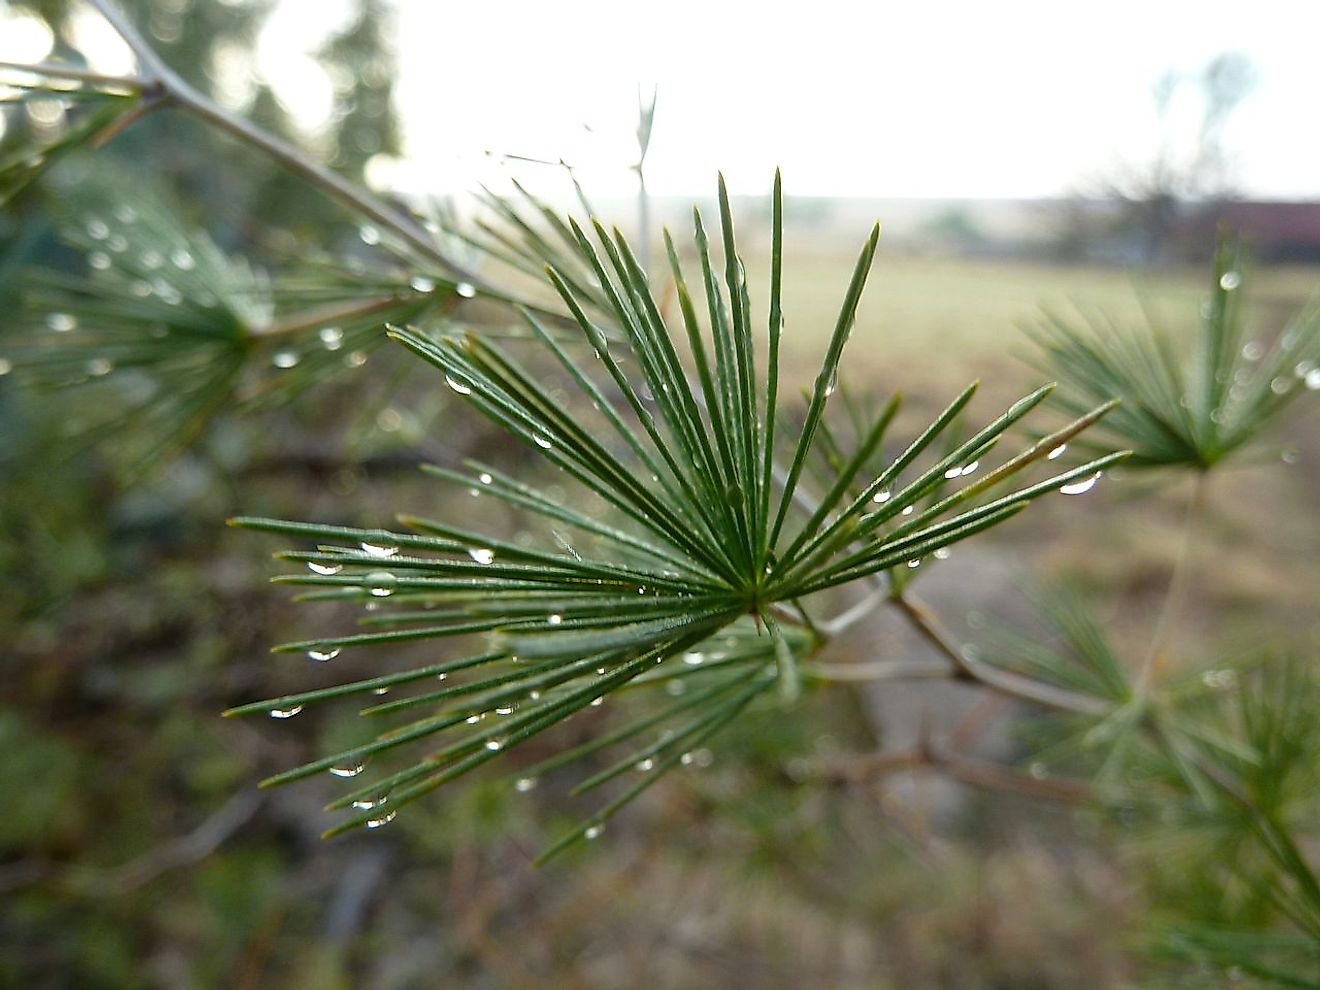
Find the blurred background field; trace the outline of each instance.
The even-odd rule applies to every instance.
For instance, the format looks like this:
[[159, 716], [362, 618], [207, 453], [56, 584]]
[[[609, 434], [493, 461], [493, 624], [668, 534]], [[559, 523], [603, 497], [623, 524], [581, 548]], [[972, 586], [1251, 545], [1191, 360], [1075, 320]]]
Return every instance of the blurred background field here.
[[[225, 518], [243, 513], [378, 527], [401, 511], [466, 518], [495, 511], [415, 470], [478, 455], [520, 472], [536, 469], [411, 358], [387, 348], [280, 406], [218, 420], [183, 454], [131, 483], [105, 448], [70, 455], [60, 440], [71, 398], [24, 393], [0, 375], [0, 643], [0, 789], [0, 986], [31, 987], [423, 988], [826, 987], [841, 990], [1220, 986], [1222, 975], [1163, 968], [1142, 952], [1162, 917], [1163, 851], [1133, 840], [1123, 819], [1055, 802], [967, 788], [919, 770], [859, 784], [814, 778], [810, 768], [882, 745], [910, 743], [922, 726], [974, 725], [980, 751], [1011, 762], [1025, 755], [1016, 709], [960, 687], [891, 685], [811, 694], [788, 718], [773, 710], [740, 722], [610, 825], [607, 837], [541, 870], [529, 861], [577, 813], [567, 777], [519, 794], [516, 765], [551, 752], [534, 746], [513, 765], [437, 794], [381, 830], [323, 842], [330, 779], [259, 792], [255, 781], [359, 735], [353, 705], [311, 710], [288, 722], [220, 720], [225, 707], [303, 687], [320, 672], [296, 655], [270, 655], [270, 645], [353, 622], [335, 605], [296, 606], [268, 582], [281, 541], [225, 529]], [[1024, 332], [1044, 310], [1157, 320], [1190, 333], [1210, 287], [1210, 266], [1179, 246], [1154, 259], [1107, 234], [1077, 261], [1055, 236], [1066, 209], [1056, 201], [1028, 243], [973, 236], [939, 204], [884, 237], [841, 384], [855, 396], [907, 396], [897, 433], [908, 436], [973, 378], [983, 381], [972, 418], [986, 419], [1042, 379]], [[1083, 591], [1120, 645], [1147, 642], [1174, 562], [1187, 489], [1116, 470], [1084, 498], [1053, 498], [932, 565], [917, 585], [961, 637], [1007, 627], [1046, 637], [1033, 599], [1060, 585]], [[1254, 648], [1264, 631], [1313, 655], [1320, 646], [1320, 418], [1313, 402], [1274, 437], [1257, 464], [1218, 477], [1179, 633], [1188, 668]], [[283, 176], [177, 118], [147, 119], [106, 150], [124, 169], [149, 169], [227, 249], [289, 243], [364, 254], [356, 229]], [[269, 86], [255, 83], [242, 108], [264, 124], [306, 140], [349, 175], [364, 175], [377, 154], [402, 155], [391, 100], [391, 7], [363, 1], [324, 55], [341, 107], [313, 141]], [[788, 391], [809, 385], [855, 255], [880, 203], [841, 200], [821, 224], [816, 197], [794, 200], [790, 171], [784, 369]], [[173, 62], [214, 89], [231, 77], [202, 71], [214, 47], [239, 59], [279, 4], [161, 2], [129, 4]], [[1261, 259], [1247, 273], [1248, 326], [1271, 340], [1320, 288], [1320, 263]], [[0, 214], [0, 272], [35, 264], [78, 267], [27, 200]], [[835, 659], [923, 657], [929, 648], [883, 611], [846, 639]], [[763, 196], [736, 199], [754, 293], [768, 269]], [[16, 3], [5, 15], [51, 23], [57, 55], [77, 51], [79, 6]], [[426, 645], [339, 662], [389, 670], [436, 657]], [[9, 114], [3, 141], [54, 125]], [[655, 198], [656, 216], [682, 222], [682, 196]], [[632, 203], [608, 199], [619, 223], [632, 223]]]

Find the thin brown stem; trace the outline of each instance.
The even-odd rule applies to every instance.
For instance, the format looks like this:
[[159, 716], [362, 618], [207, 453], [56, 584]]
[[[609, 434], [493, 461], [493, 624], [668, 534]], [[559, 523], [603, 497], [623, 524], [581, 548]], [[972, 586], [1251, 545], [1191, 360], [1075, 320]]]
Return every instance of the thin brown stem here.
[[865, 597], [838, 615], [821, 623], [821, 629], [827, 635], [832, 637], [838, 635], [868, 616], [887, 599], [888, 589], [882, 582], [867, 592]]
[[899, 679], [946, 679], [957, 674], [947, 665], [939, 662], [895, 660], [868, 662], [820, 662], [802, 665], [803, 678], [829, 682], [861, 683]]
[[14, 71], [47, 78], [73, 81], [109, 90], [121, 90], [127, 94], [144, 91], [152, 84], [149, 80], [133, 76], [121, 76], [109, 75], [71, 66], [54, 63], [19, 63], [8, 61], [0, 61], [0, 70]]
[[1050, 707], [1090, 715], [1103, 716], [1111, 710], [1108, 704], [1098, 699], [991, 666], [956, 645], [939, 626], [933, 614], [923, 605], [900, 593], [895, 593], [890, 600], [926, 640], [953, 663], [957, 677], [975, 682], [1007, 695]]
[[137, 122], [165, 105], [165, 100], [160, 90], [145, 92], [140, 100], [129, 110], [118, 116], [89, 139], [88, 147], [98, 151], [121, 133]]
[[990, 790], [1003, 791], [1039, 798], [1076, 803], [1088, 803], [1095, 799], [1094, 789], [1086, 782], [1068, 778], [1037, 777], [1025, 775], [1003, 765], [968, 757], [932, 740], [923, 740], [920, 744], [904, 749], [843, 758], [803, 771], [798, 775], [801, 779], [852, 785], [859, 785], [900, 772], [924, 769], [936, 770], [962, 783]]
[[431, 233], [412, 216], [385, 203], [286, 142], [222, 108], [186, 82], [166, 64], [112, 0], [88, 0], [91, 4], [129, 45], [147, 78], [146, 84], [159, 86], [165, 100], [195, 115], [235, 138], [261, 151], [294, 173], [398, 237], [423, 256], [442, 265], [457, 277], [477, 285], [482, 284], [476, 275], [450, 257], [437, 244]]
[[264, 326], [251, 328], [251, 336], [263, 340], [296, 334], [339, 321], [371, 315], [388, 310], [399, 304], [401, 298], [394, 295], [375, 299], [349, 301], [297, 312]]
[[1151, 645], [1141, 668], [1137, 683], [1138, 693], [1144, 692], [1152, 686], [1163, 666], [1174, 629], [1185, 608], [1189, 587], [1195, 541], [1208, 499], [1210, 471], [1203, 470], [1198, 473], [1185, 513], [1180, 540], [1164, 601], [1152, 639]]

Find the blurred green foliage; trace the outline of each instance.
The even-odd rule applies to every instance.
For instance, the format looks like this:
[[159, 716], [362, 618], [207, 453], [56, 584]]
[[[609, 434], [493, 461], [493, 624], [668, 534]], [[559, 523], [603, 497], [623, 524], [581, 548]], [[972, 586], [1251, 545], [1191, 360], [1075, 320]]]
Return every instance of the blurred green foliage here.
[[[581, 817], [562, 777], [520, 794], [502, 777], [484, 777], [374, 834], [324, 843], [317, 838], [329, 781], [263, 796], [253, 788], [260, 777], [359, 740], [363, 730], [352, 710], [307, 711], [292, 728], [222, 723], [218, 711], [276, 689], [303, 689], [308, 665], [266, 649], [306, 623], [261, 584], [270, 569], [246, 540], [219, 534], [219, 520], [241, 511], [372, 526], [400, 504], [434, 515], [490, 513], [413, 476], [416, 460], [498, 456], [527, 471], [481, 424], [447, 412], [443, 389], [402, 381], [390, 355], [372, 355], [370, 367], [245, 421], [222, 422], [171, 464], [129, 488], [102, 447], [68, 458], [60, 436], [65, 400], [19, 395], [10, 376], [0, 376], [0, 679], [0, 783], [7, 798], [0, 828], [0, 985], [32, 987], [520, 987], [715, 986], [881, 988], [1318, 986], [1316, 939], [1272, 930], [1282, 890], [1290, 912], [1306, 918], [1304, 871], [1285, 869], [1286, 847], [1261, 859], [1261, 828], [1191, 769], [1141, 754], [1122, 769], [1157, 788], [1150, 806], [1119, 801], [1101, 816], [1002, 794], [947, 803], [940, 780], [918, 770], [856, 784], [816, 773], [891, 731], [876, 711], [899, 685], [821, 697], [790, 719], [764, 711], [652, 793], [601, 842], [547, 873], [526, 868], [546, 840]], [[1306, 424], [1283, 429], [1297, 463], [1223, 480], [1225, 493], [1202, 540], [1215, 554], [1188, 615], [1187, 680], [1165, 683], [1170, 718], [1189, 712], [1235, 744], [1193, 739], [1210, 762], [1247, 780], [1314, 859], [1314, 592], [1320, 531], [1313, 507], [1320, 442]], [[1065, 685], [1101, 694], [1115, 687], [1110, 659], [1138, 642], [1173, 557], [1167, 535], [1181, 509], [1178, 495], [1144, 495], [1151, 525], [1112, 526], [1128, 488], [1112, 478], [1082, 511], [1074, 503], [993, 545], [1047, 581], [1082, 570], [1091, 590], [1118, 602], [1112, 622], [1064, 610], [1055, 674], [1076, 673]], [[141, 121], [106, 150], [125, 169], [160, 177], [222, 246], [269, 258], [289, 254], [276, 230], [360, 252], [356, 233], [303, 184], [175, 116]], [[397, 142], [379, 3], [368, 0], [324, 55], [344, 80], [325, 156], [349, 176]], [[168, 61], [204, 89], [213, 49], [249, 50], [269, 3], [132, 3]], [[884, 394], [928, 375], [941, 387], [989, 365], [1003, 391], [1021, 384], [999, 361], [1003, 338], [961, 314], [969, 344], [927, 373], [877, 347], [849, 368], [853, 387]], [[23, 204], [0, 216], [0, 305], [11, 314], [18, 259], [76, 265]], [[1266, 627], [1299, 655], [1270, 674], [1239, 662], [1203, 666], [1220, 631], [1255, 640]], [[936, 263], [916, 273], [921, 297], [901, 322], [918, 345], [948, 329], [949, 274]], [[941, 569], [967, 568], [953, 586], [955, 607], [1001, 581], [969, 551], [920, 581], [937, 587]], [[920, 652], [880, 622], [841, 649], [859, 659]], [[290, 125], [273, 94], [259, 83], [248, 110], [262, 124], [287, 134]], [[435, 659], [424, 646], [377, 662], [393, 669]], [[956, 706], [957, 690], [909, 704], [931, 713]], [[1085, 748], [1065, 769], [1104, 759], [1112, 747]], [[564, 744], [585, 741], [596, 724], [566, 728]], [[34, 5], [58, 25], [68, 5]], [[7, 145], [31, 136], [21, 125], [5, 131]], [[803, 297], [825, 279], [803, 275]], [[1005, 275], [977, 272], [981, 289]], [[1007, 756], [1032, 758], [1020, 739]], [[1098, 626], [1116, 641], [1099, 650]], [[1094, 723], [1063, 725], [1084, 737]], [[1236, 690], [1262, 680], [1263, 695]], [[1114, 278], [1085, 270], [1081, 282]]]

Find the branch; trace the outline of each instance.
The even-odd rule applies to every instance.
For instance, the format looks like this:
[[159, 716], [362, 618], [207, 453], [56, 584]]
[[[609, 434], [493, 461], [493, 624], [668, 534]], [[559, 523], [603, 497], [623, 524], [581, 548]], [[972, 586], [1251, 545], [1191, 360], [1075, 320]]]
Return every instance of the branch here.
[[932, 740], [924, 740], [917, 745], [906, 749], [844, 758], [828, 762], [804, 772], [801, 776], [835, 784], [859, 785], [905, 770], [928, 769], [937, 770], [964, 784], [990, 790], [1005, 791], [1031, 797], [1075, 803], [1088, 803], [1095, 799], [1095, 791], [1089, 783], [1073, 779], [1026, 776], [1002, 765], [968, 757]]
[[298, 333], [329, 324], [358, 317], [367, 316], [386, 311], [398, 305], [403, 300], [400, 296], [393, 295], [373, 299], [348, 301], [296, 312], [263, 326], [251, 327], [250, 334], [253, 338], [265, 340]]
[[386, 204], [293, 146], [219, 106], [185, 81], [165, 63], [112, 0], [88, 0], [132, 49], [147, 78], [140, 83], [144, 92], [155, 86], [163, 99], [193, 113], [233, 137], [262, 151], [298, 176], [307, 180], [362, 215], [395, 234], [425, 257], [442, 265], [459, 278], [477, 285], [483, 284], [474, 273], [448, 256], [436, 243], [430, 232], [410, 215]]
[[804, 677], [830, 682], [853, 682], [860, 683], [898, 679], [945, 679], [956, 675], [956, 671], [945, 664], [937, 662], [893, 660], [887, 661], [845, 663], [831, 662], [821, 662], [802, 665], [801, 671]]
[[1104, 716], [1112, 710], [1110, 705], [1098, 699], [991, 666], [969, 656], [955, 645], [938, 626], [933, 615], [923, 606], [899, 592], [892, 595], [890, 600], [908, 619], [916, 630], [952, 662], [957, 676], [962, 679], [975, 682], [1010, 696], [1051, 707], [1093, 716]]
[[247, 790], [238, 793], [190, 833], [166, 842], [140, 857], [122, 866], [76, 873], [68, 879], [75, 886], [104, 893], [109, 892], [121, 894], [140, 888], [165, 872], [191, 865], [207, 857], [255, 815], [265, 801], [265, 793]]
[[1161, 665], [1173, 628], [1185, 606], [1196, 534], [1208, 500], [1210, 472], [1203, 469], [1197, 473], [1195, 484], [1186, 509], [1179, 545], [1170, 576], [1165, 598], [1148, 653], [1142, 665], [1138, 681], [1138, 692], [1143, 693], [1150, 688]]
[[53, 79], [62, 79], [110, 89], [119, 89], [129, 93], [141, 92], [151, 87], [151, 82], [145, 79], [131, 76], [127, 77], [108, 75], [75, 67], [52, 63], [38, 63], [26, 64], [0, 60], [0, 70], [10, 70]]
[[881, 579], [866, 595], [863, 599], [833, 618], [821, 623], [821, 629], [827, 636], [835, 637], [871, 614], [888, 596], [888, 585]]

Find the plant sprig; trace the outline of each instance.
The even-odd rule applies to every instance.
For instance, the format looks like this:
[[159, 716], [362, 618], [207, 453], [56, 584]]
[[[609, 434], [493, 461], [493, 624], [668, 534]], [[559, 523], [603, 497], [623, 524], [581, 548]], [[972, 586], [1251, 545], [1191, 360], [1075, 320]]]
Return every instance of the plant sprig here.
[[[468, 474], [435, 467], [434, 473], [538, 518], [551, 534], [566, 526], [585, 538], [556, 536], [556, 548], [542, 548], [429, 519], [403, 515], [406, 531], [380, 531], [244, 518], [233, 523], [311, 541], [316, 548], [281, 554], [311, 570], [277, 579], [314, 589], [309, 595], [406, 606], [394, 620], [375, 612], [371, 631], [280, 647], [322, 658], [343, 649], [484, 633], [491, 648], [447, 665], [244, 705], [233, 713], [286, 712], [310, 703], [452, 674], [458, 683], [366, 709], [372, 716], [426, 709], [434, 713], [383, 733], [376, 741], [276, 776], [283, 783], [444, 733], [441, 748], [356, 793], [387, 797], [331, 831], [379, 821], [382, 807], [395, 809], [623, 689], [699, 679], [680, 706], [689, 719], [674, 738], [713, 733], [774, 687], [786, 701], [797, 696], [798, 664], [823, 644], [802, 605], [806, 597], [911, 562], [1008, 519], [1041, 495], [1088, 482], [1125, 455], [1115, 452], [1013, 488], [1009, 483], [1113, 407], [1109, 402], [974, 477], [980, 461], [1051, 392], [1040, 388], [964, 439], [944, 444], [947, 430], [975, 394], [969, 387], [872, 477], [865, 477], [900, 406], [895, 398], [872, 419], [826, 491], [806, 493], [804, 468], [829, 437], [826, 416], [878, 242], [877, 226], [861, 251], [783, 471], [776, 468], [783, 231], [782, 186], [775, 176], [768, 367], [759, 372], [748, 287], [726, 188], [719, 187], [721, 257], [714, 253], [699, 210], [692, 216], [701, 292], [694, 296], [669, 232], [664, 235], [681, 328], [670, 327], [628, 242], [599, 224], [559, 223], [587, 272], [571, 278], [552, 265], [546, 272], [591, 357], [523, 311], [528, 329], [577, 390], [577, 403], [552, 390], [501, 346], [474, 334], [434, 338], [414, 329], [393, 328], [390, 336], [438, 369], [451, 391], [597, 500], [608, 519], [478, 464]], [[647, 764], [649, 782], [681, 762], [679, 753], [653, 743], [615, 764], [589, 787], [615, 780], [625, 765]], [[642, 787], [632, 786], [587, 821], [573, 836], [589, 836]], [[706, 654], [730, 634], [717, 662], [684, 671], [683, 653]], [[585, 300], [574, 287], [585, 276], [597, 290]], [[695, 379], [680, 358], [679, 335], [690, 353]]]

